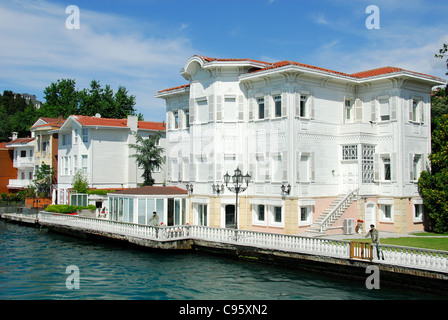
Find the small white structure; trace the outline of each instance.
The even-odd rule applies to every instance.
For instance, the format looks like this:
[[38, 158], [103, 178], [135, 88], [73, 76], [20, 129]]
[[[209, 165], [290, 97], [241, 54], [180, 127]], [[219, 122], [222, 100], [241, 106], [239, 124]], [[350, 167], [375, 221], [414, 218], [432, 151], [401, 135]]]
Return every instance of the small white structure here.
[[218, 59], [193, 55], [179, 72], [190, 83], [160, 91], [155, 96], [166, 100], [167, 114], [167, 184], [184, 187], [187, 182], [193, 184], [192, 204], [193, 216], [208, 210], [206, 225], [220, 227], [231, 226], [235, 217], [235, 195], [226, 189], [218, 195], [211, 185], [221, 185], [226, 171], [231, 175], [237, 167], [252, 177], [249, 187], [240, 197], [237, 220], [238, 228], [292, 234], [307, 232], [342, 232], [343, 218], [351, 218], [378, 225], [381, 230], [400, 232], [422, 230], [422, 202], [417, 189], [417, 180], [421, 171], [428, 166], [427, 156], [431, 151], [430, 108], [432, 87], [447, 83], [443, 79], [398, 68], [388, 67], [351, 74], [344, 73], [290, 61], [271, 63], [247, 59]]
[[[136, 188], [142, 181], [142, 170], [137, 167], [135, 158], [131, 157], [136, 151], [128, 145], [136, 143], [133, 132], [138, 132], [144, 139], [157, 132], [162, 133], [159, 143], [161, 147], [165, 147], [165, 123], [159, 122], [138, 121], [137, 116], [130, 116], [126, 119], [112, 119], [102, 118], [98, 115], [94, 117], [73, 115], [68, 118], [57, 132], [59, 133], [58, 163], [58, 204], [65, 204], [69, 203], [69, 195], [75, 173], [81, 171], [88, 181], [90, 189], [109, 189]], [[165, 177], [164, 167], [153, 175], [156, 185], [163, 185]], [[98, 207], [106, 205], [98, 203]]]
[[144, 187], [127, 189], [108, 194], [109, 199], [108, 218], [114, 221], [126, 222], [147, 225], [154, 225], [153, 221], [149, 222], [154, 212], [157, 212], [158, 218], [158, 225], [170, 226], [187, 224], [189, 220], [187, 216], [188, 210], [188, 191], [176, 187], [156, 186], [146, 186]]

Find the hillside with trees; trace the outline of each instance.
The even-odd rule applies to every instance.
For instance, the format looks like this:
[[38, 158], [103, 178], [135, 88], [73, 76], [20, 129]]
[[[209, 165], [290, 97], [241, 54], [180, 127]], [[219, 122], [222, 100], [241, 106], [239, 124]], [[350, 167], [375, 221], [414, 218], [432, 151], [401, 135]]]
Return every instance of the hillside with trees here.
[[109, 85], [102, 87], [99, 81], [93, 80], [90, 84], [90, 88], [86, 89], [77, 89], [75, 80], [71, 79], [62, 79], [52, 83], [43, 90], [45, 101], [38, 110], [33, 103], [29, 102], [19, 94], [6, 90], [0, 96], [0, 138], [0, 142], [9, 141], [13, 131], [18, 133], [19, 137], [25, 137], [30, 135], [29, 129], [34, 122], [40, 117], [57, 117], [61, 114], [65, 119], [71, 115], [82, 115], [93, 116], [98, 113], [104, 118], [114, 118], [118, 119], [125, 118], [129, 115], [137, 115], [139, 120], [143, 120], [142, 114], [137, 114], [135, 107], [135, 96], [129, 94], [126, 88], [121, 85], [115, 93]]

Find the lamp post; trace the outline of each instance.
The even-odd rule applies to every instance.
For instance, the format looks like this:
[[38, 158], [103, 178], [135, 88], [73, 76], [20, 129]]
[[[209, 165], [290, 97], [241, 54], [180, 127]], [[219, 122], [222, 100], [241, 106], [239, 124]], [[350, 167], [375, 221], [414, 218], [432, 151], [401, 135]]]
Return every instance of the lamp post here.
[[222, 183], [220, 187], [218, 184], [213, 184], [212, 187], [213, 192], [216, 193], [217, 193], [218, 196], [222, 193], [224, 192], [224, 186]]
[[[244, 192], [247, 188], [250, 181], [251, 176], [247, 173], [246, 175], [242, 175], [242, 174], [241, 170], [237, 167], [238, 168], [234, 171], [234, 175], [231, 177], [228, 173], [228, 171], [224, 176], [224, 182], [228, 190], [235, 193], [236, 195], [235, 218], [235, 229], [238, 229], [238, 195], [240, 192]], [[232, 180], [233, 186], [229, 186], [230, 178], [232, 178]], [[244, 188], [243, 184], [247, 184]]]

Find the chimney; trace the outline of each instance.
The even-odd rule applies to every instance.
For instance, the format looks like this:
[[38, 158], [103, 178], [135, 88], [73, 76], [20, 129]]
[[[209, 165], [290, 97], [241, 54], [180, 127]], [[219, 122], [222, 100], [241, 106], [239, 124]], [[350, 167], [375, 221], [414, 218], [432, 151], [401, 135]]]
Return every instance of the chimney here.
[[18, 132], [12, 132], [12, 136], [11, 139], [12, 141], [17, 139], [18, 137]]
[[127, 127], [131, 129], [131, 131], [135, 131], [136, 132], [138, 128], [138, 116], [128, 115], [127, 120]]

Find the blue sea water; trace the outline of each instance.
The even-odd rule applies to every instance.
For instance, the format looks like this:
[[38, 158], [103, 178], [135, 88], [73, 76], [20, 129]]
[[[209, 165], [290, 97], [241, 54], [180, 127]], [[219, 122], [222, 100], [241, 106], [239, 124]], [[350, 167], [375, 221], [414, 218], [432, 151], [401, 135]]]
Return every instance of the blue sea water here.
[[[95, 300], [273, 300], [306, 300], [401, 299], [428, 299], [441, 298], [422, 292], [387, 288], [367, 289], [363, 281], [352, 281], [299, 270], [232, 259], [219, 256], [200, 254], [194, 252], [184, 253], [155, 252], [127, 246], [81, 239], [50, 232], [48, 230], [14, 224], [0, 220], [0, 300], [64, 300], [68, 299]], [[68, 289], [66, 281], [74, 273], [66, 273], [67, 266], [75, 266], [79, 271], [79, 289]]]

